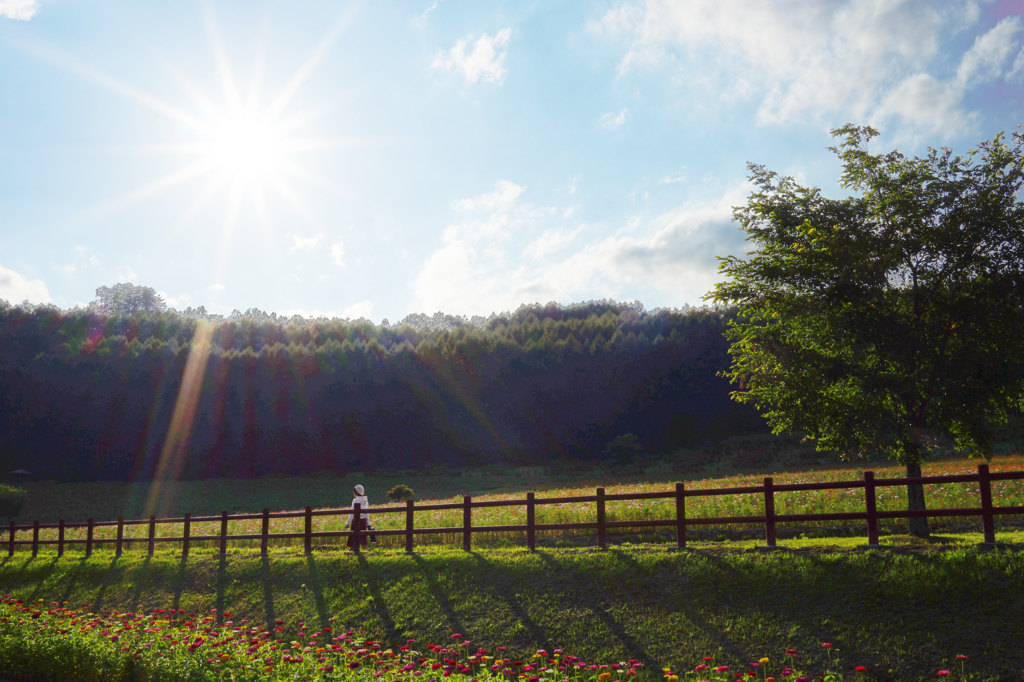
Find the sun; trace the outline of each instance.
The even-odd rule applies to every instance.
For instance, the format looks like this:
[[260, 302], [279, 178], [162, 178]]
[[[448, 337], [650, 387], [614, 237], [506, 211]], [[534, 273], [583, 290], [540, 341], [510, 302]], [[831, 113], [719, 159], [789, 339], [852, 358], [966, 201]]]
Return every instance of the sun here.
[[212, 122], [202, 146], [202, 154], [215, 172], [219, 172], [236, 181], [247, 180], [251, 182], [260, 180], [282, 167], [288, 140], [287, 135], [270, 121], [260, 115], [244, 112]]

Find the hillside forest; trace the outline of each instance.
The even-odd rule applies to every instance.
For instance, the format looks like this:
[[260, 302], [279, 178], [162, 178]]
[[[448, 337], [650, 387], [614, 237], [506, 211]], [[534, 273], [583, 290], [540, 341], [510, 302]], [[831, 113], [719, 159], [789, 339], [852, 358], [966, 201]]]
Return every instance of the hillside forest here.
[[[602, 301], [570, 305], [534, 305], [488, 318], [412, 315], [396, 325], [344, 320], [280, 318], [255, 310], [211, 320], [193, 311], [136, 311], [126, 315], [94, 308], [63, 310], [50, 306], [0, 304], [0, 456], [6, 469], [27, 468], [35, 477], [56, 480], [142, 480], [170, 475], [189, 479], [451, 468], [491, 464], [513, 466], [589, 463], [618, 456], [609, 443], [618, 439], [637, 453], [658, 453], [767, 429], [754, 409], [730, 401], [728, 381], [718, 375], [729, 363], [724, 330], [734, 313], [724, 307], [645, 311], [641, 304]], [[172, 429], [181, 452], [171, 472], [160, 467], [191, 355], [195, 368], [187, 387], [188, 407]], [[206, 345], [193, 341], [204, 327]]]

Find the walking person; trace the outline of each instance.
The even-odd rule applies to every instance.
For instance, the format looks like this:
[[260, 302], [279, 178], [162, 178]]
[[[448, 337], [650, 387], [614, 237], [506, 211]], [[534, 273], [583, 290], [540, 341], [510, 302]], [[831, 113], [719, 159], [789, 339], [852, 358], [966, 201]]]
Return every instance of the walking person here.
[[[353, 513], [346, 517], [346, 530], [350, 529], [350, 525], [352, 531], [361, 531], [358, 540], [361, 547], [367, 548], [367, 535], [365, 532], [369, 526], [369, 514], [361, 511], [357, 519]], [[361, 510], [365, 510], [369, 505], [363, 486], [357, 483], [353, 490], [355, 496], [351, 504], [353, 508], [358, 502]], [[347, 547], [356, 552], [356, 535], [348, 536]]]

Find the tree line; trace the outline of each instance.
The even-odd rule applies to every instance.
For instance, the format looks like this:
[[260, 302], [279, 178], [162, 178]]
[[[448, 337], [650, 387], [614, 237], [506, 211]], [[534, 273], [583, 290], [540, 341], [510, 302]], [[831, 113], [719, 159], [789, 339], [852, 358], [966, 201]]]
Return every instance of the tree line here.
[[[214, 320], [157, 308], [123, 313], [97, 306], [85, 310], [0, 304], [0, 453], [9, 469], [24, 467], [45, 478], [85, 480], [145, 480], [157, 474], [169, 435], [185, 439], [177, 474], [184, 477], [245, 477], [496, 464], [517, 466], [614, 457], [606, 446], [617, 437], [632, 433], [647, 452], [659, 452], [766, 427], [754, 409], [729, 401], [728, 381], [719, 375], [729, 364], [724, 330], [735, 313], [724, 306], [647, 311], [638, 303], [594, 301], [570, 306], [534, 305], [487, 318], [414, 315], [395, 325], [345, 320], [297, 320], [272, 317], [257, 311]], [[194, 403], [187, 423], [175, 422], [175, 410], [186, 393]], [[183, 386], [190, 358], [202, 354], [202, 373]], [[197, 344], [197, 333], [205, 326], [206, 344]]]

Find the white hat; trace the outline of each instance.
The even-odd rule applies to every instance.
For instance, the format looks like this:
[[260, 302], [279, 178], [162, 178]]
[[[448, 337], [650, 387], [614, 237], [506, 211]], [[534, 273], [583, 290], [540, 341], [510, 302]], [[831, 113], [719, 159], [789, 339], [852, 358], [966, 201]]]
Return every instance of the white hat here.
[[357, 494], [361, 496], [364, 495], [364, 489], [362, 485], [358, 484], [354, 486], [354, 490]]

